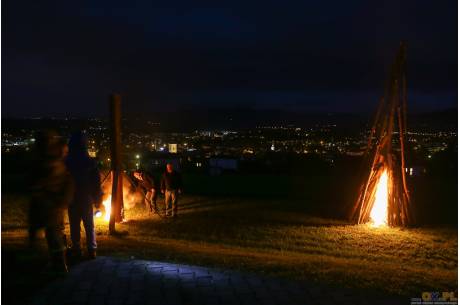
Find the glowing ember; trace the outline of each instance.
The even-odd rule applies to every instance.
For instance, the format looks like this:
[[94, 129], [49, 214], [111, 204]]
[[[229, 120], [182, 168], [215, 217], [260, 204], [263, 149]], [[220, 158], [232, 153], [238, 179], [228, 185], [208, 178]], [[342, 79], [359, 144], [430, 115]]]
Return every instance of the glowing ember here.
[[386, 168], [381, 175], [377, 184], [376, 188], [375, 196], [371, 211], [370, 216], [371, 225], [375, 227], [387, 225], [388, 209], [388, 173]]

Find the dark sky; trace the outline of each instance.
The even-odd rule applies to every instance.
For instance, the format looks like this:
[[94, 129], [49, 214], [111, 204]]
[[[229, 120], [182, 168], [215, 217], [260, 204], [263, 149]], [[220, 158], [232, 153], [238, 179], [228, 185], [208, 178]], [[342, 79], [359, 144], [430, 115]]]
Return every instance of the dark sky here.
[[83, 116], [104, 115], [107, 111], [107, 95], [113, 91], [122, 92], [127, 113], [140, 113], [196, 107], [230, 107], [281, 108], [294, 111], [317, 112], [364, 112], [372, 110], [383, 91], [384, 80], [401, 39], [408, 40], [409, 89], [411, 110], [434, 110], [457, 106], [457, 0], [362, 1], [251, 1], [247, 0], [219, 1], [149, 1], [145, 0], [63, 1], [3, 0], [2, 64], [2, 116], [60, 115]]

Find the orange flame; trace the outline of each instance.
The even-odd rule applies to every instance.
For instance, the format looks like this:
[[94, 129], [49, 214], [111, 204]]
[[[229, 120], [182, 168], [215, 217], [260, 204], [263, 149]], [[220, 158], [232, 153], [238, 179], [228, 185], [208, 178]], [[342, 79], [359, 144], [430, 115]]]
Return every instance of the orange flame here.
[[388, 182], [389, 178], [388, 171], [385, 169], [379, 178], [378, 182], [376, 186], [376, 190], [373, 204], [372, 205], [372, 209], [370, 215], [370, 221], [372, 226], [377, 227], [382, 226], [386, 226], [388, 223]]
[[[123, 179], [123, 199], [124, 209], [127, 210], [133, 208], [138, 202], [142, 202], [143, 198], [141, 194], [132, 190], [130, 183], [127, 179]], [[110, 178], [103, 186], [104, 192], [104, 198], [102, 203], [104, 207], [105, 211], [104, 215], [101, 218], [105, 221], [110, 221], [111, 207], [111, 198], [112, 200], [111, 191], [112, 183]]]
[[102, 203], [105, 209], [105, 213], [103, 218], [105, 221], [109, 221], [110, 220], [111, 208], [111, 195], [112, 194], [108, 195], [106, 199]]

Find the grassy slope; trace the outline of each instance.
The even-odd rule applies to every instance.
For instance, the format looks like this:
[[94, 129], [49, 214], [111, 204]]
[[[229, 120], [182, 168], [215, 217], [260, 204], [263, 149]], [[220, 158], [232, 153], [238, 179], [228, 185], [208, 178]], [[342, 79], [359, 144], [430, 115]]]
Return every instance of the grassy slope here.
[[[383, 228], [376, 229], [365, 226], [355, 226], [339, 221], [308, 216], [304, 202], [294, 202], [227, 199], [204, 197], [183, 197], [179, 220], [163, 220], [148, 214], [141, 207], [127, 211], [128, 223], [118, 225], [117, 229], [129, 231], [129, 235], [122, 237], [108, 236], [106, 222], [97, 220], [97, 226], [100, 254], [173, 261], [184, 263], [229, 268], [300, 279], [311, 279], [326, 283], [369, 289], [410, 296], [418, 296], [423, 291], [449, 291], [457, 289], [457, 230], [446, 228], [397, 229]], [[2, 203], [2, 246], [11, 249], [23, 247], [26, 236], [24, 212], [25, 199], [6, 197]]]

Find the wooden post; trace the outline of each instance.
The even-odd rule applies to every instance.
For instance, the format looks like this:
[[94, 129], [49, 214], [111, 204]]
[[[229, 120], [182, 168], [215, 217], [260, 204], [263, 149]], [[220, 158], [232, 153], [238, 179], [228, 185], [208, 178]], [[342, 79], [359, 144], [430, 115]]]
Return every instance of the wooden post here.
[[111, 136], [111, 160], [112, 182], [111, 212], [109, 224], [109, 233], [115, 233], [115, 222], [121, 222], [123, 219], [123, 180], [121, 153], [122, 146], [121, 143], [121, 96], [117, 94], [112, 94], [109, 98], [111, 122], [110, 120]]

